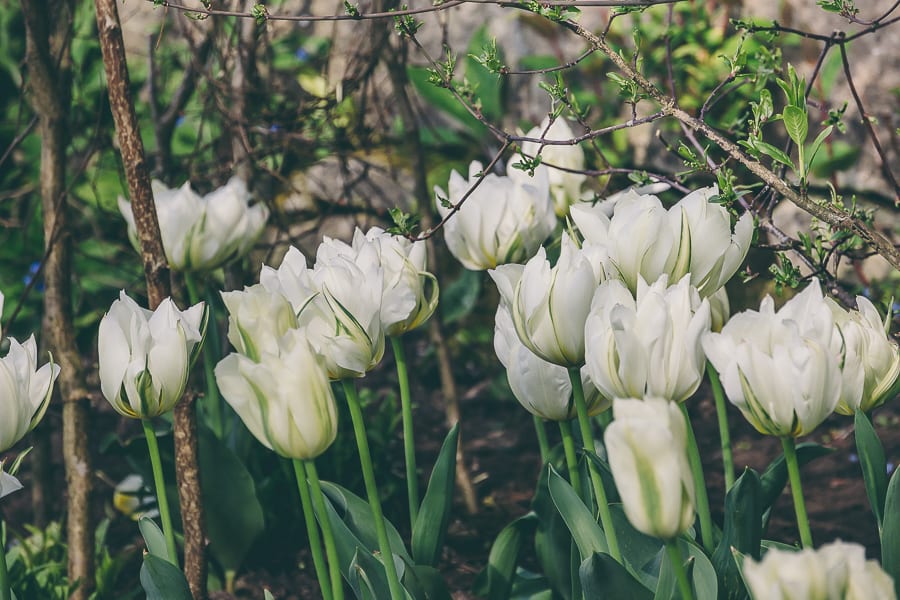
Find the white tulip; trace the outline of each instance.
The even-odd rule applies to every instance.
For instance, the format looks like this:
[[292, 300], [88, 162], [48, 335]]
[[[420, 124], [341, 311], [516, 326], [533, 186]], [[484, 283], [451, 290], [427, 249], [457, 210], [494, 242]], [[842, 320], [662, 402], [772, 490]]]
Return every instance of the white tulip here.
[[335, 439], [337, 431], [337, 409], [331, 386], [323, 365], [309, 345], [304, 331], [295, 328], [281, 338], [281, 343], [275, 352], [264, 351], [257, 362], [235, 352], [220, 361], [215, 370], [217, 383], [224, 397], [254, 436], [264, 445], [283, 457], [303, 460], [315, 458], [326, 450]]
[[738, 407], [751, 424], [761, 433], [779, 436], [802, 436], [812, 431], [833, 411], [841, 396], [840, 355], [833, 350], [840, 344], [830, 309], [822, 296], [818, 281], [814, 280], [803, 292], [790, 300], [776, 313], [772, 297], [763, 298], [759, 311], [745, 311], [733, 316], [719, 333], [707, 333], [702, 340], [703, 349], [717, 371], [728, 399]]
[[[170, 189], [158, 181], [151, 182], [164, 251], [170, 267], [179, 271], [210, 271], [247, 253], [263, 231], [269, 214], [267, 207], [261, 203], [249, 207], [250, 196], [245, 182], [234, 176], [226, 185], [202, 197], [195, 193], [187, 182], [179, 189]], [[120, 211], [128, 224], [129, 235], [137, 247], [137, 232], [131, 204], [120, 197], [118, 202]]]
[[716, 186], [693, 191], [667, 211], [657, 196], [628, 191], [616, 201], [612, 218], [601, 209], [582, 204], [571, 207], [571, 214], [583, 237], [592, 243], [606, 248], [611, 262], [632, 292], [636, 292], [639, 275], [646, 281], [655, 281], [661, 274], [668, 274], [671, 281], [677, 281], [690, 272], [691, 282], [704, 298], [710, 296], [728, 281], [746, 257], [753, 232], [753, 218], [747, 212], [739, 219], [732, 232], [729, 213], [723, 206], [711, 201], [719, 193]]
[[[546, 145], [541, 148], [539, 143], [526, 141], [521, 144], [522, 152], [530, 157], [536, 156], [539, 150], [543, 162], [537, 169], [547, 169], [550, 189], [553, 198], [556, 214], [561, 217], [568, 212], [569, 205], [580, 199], [582, 183], [587, 179], [585, 174], [571, 171], [583, 171], [585, 167], [585, 154], [580, 145]], [[565, 118], [556, 118], [551, 125], [547, 116], [539, 127], [532, 128], [525, 136], [531, 138], [540, 138], [552, 141], [565, 141], [574, 139], [575, 135]], [[561, 167], [570, 171], [565, 171], [553, 167]]]
[[[0, 359], [0, 452], [4, 452], [15, 444], [38, 424], [45, 413], [51, 397], [54, 382], [59, 373], [59, 367], [51, 362], [37, 369], [37, 348], [33, 335], [21, 344], [13, 338], [9, 338], [9, 350], [6, 356]], [[13, 485], [8, 480], [7, 485]]]
[[519, 265], [504, 265], [488, 272], [497, 285], [504, 302], [508, 304], [518, 336], [524, 345], [541, 358], [555, 364], [567, 367], [579, 367], [585, 364], [584, 322], [587, 317], [594, 291], [605, 276], [601, 260], [592, 260], [595, 248], [578, 248], [566, 234], [561, 240], [561, 253], [556, 265], [551, 268], [543, 248], [523, 267]]
[[[489, 173], [466, 200], [458, 212], [451, 217], [443, 227], [445, 240], [450, 251], [463, 266], [471, 270], [486, 270], [503, 264], [522, 262], [531, 258], [556, 226], [556, 218], [550, 196], [547, 170], [537, 170], [533, 178], [510, 166], [504, 178]], [[437, 210], [443, 218], [452, 211], [441, 199], [456, 206], [476, 182], [482, 169], [481, 162], [471, 162], [468, 180], [453, 170], [448, 183], [448, 192], [435, 188]]]
[[604, 438], [610, 467], [629, 522], [640, 532], [665, 540], [671, 540], [686, 530], [694, 522], [694, 483], [687, 456], [687, 436], [684, 418], [676, 404], [663, 399], [648, 397], [643, 400], [633, 399], [614, 399], [613, 404], [614, 421], [606, 428]]
[[98, 343], [101, 390], [114, 409], [124, 416], [141, 419], [155, 417], [171, 410], [183, 394], [191, 365], [201, 346], [206, 316], [204, 304], [200, 303], [184, 311], [179, 311], [170, 298], [163, 300], [155, 311], [145, 310], [121, 290], [120, 295], [100, 322]]
[[857, 296], [858, 310], [846, 311], [830, 298], [826, 300], [835, 319], [843, 346], [842, 372], [843, 376], [842, 397], [835, 411], [850, 416], [856, 410], [868, 411], [879, 406], [888, 399], [888, 394], [900, 374], [900, 350], [895, 342], [888, 337], [887, 332], [889, 324], [887, 320], [883, 321], [874, 305], [865, 297]]
[[636, 300], [622, 281], [607, 280], [597, 288], [585, 326], [586, 361], [588, 373], [599, 390], [608, 397], [635, 397], [654, 396], [677, 402], [684, 401], [694, 393], [701, 383], [705, 369], [705, 359], [701, 344], [701, 336], [710, 330], [711, 318], [709, 302], [701, 299], [686, 275], [675, 285], [668, 287], [668, 276], [664, 274], [650, 286], [639, 277]]
[[[523, 407], [532, 414], [548, 420], [557, 421], [569, 420], [576, 417], [576, 408], [570, 400], [573, 391], [567, 368], [546, 361], [537, 356], [521, 343], [516, 332], [508, 306], [502, 302], [496, 313], [495, 325], [494, 346], [499, 359], [506, 369], [508, 381], [513, 394]], [[609, 401], [601, 396], [587, 376], [586, 370], [581, 368], [581, 377], [588, 414], [592, 416], [598, 414], [609, 407]]]
[[297, 320], [291, 305], [285, 297], [278, 293], [270, 291], [260, 284], [247, 287], [242, 291], [221, 292], [221, 296], [229, 314], [228, 339], [239, 353], [257, 361], [263, 352], [274, 352], [281, 337], [290, 329], [297, 327]]

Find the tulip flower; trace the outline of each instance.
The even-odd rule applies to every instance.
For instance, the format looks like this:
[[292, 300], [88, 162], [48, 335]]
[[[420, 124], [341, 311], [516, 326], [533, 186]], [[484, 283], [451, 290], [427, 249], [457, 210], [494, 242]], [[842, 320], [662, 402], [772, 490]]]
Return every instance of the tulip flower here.
[[831, 349], [839, 342], [839, 333], [835, 330], [831, 310], [824, 300], [818, 282], [814, 280], [803, 292], [790, 300], [776, 313], [772, 299], [768, 295], [762, 302], [759, 311], [745, 311], [733, 316], [719, 333], [707, 333], [702, 340], [702, 346], [708, 358], [719, 373], [726, 394], [756, 429], [764, 434], [797, 437], [810, 433], [833, 411], [841, 396], [840, 356]]
[[897, 600], [892, 578], [883, 571], [876, 560], [865, 560], [865, 548], [859, 544], [837, 541], [815, 550], [790, 551], [770, 547], [761, 561], [746, 559], [743, 564], [743, 575], [753, 600], [867, 600], [877, 598], [881, 600]]
[[672, 540], [690, 527], [694, 519], [694, 483], [687, 455], [687, 437], [685, 421], [677, 405], [660, 398], [647, 397], [643, 400], [633, 399], [614, 399], [613, 404], [614, 421], [606, 428], [604, 436], [610, 467], [629, 522], [639, 531], [666, 541]]
[[300, 251], [292, 246], [278, 269], [264, 266], [260, 276], [261, 284], [270, 291], [280, 293], [288, 299], [297, 315], [298, 327], [305, 330], [309, 341], [315, 352], [323, 356], [329, 377], [334, 380], [363, 376], [377, 364], [383, 356], [385, 341], [380, 315], [383, 284], [383, 269], [371, 263], [365, 271], [345, 255], [323, 253], [313, 269], [306, 268], [306, 260]]
[[13, 338], [9, 338], [9, 350], [6, 356], [0, 359], [0, 452], [4, 452], [15, 444], [38, 424], [45, 413], [50, 400], [55, 380], [59, 373], [59, 367], [51, 362], [37, 369], [37, 348], [33, 335], [22, 344]]
[[265, 446], [284, 457], [303, 460], [315, 458], [327, 449], [335, 439], [337, 430], [337, 413], [335, 399], [321, 359], [314, 354], [303, 330], [293, 328], [283, 336], [274, 352], [267, 348], [256, 361], [237, 353], [230, 354], [215, 367], [216, 379], [223, 396], [239, 416], [253, 435]]
[[[530, 259], [556, 226], [556, 218], [550, 196], [547, 170], [537, 170], [533, 178], [509, 165], [506, 177], [488, 174], [468, 197], [458, 212], [449, 219], [443, 227], [445, 240], [451, 253], [466, 268], [472, 270], [485, 270], [509, 263], [518, 263]], [[448, 183], [448, 192], [435, 188], [437, 210], [443, 218], [451, 212], [451, 205], [457, 205], [475, 184], [482, 169], [481, 162], [471, 162], [468, 180], [453, 170]]]
[[566, 367], [581, 367], [585, 360], [584, 325], [595, 289], [605, 277], [602, 258], [597, 249], [589, 246], [578, 248], [568, 235], [562, 235], [559, 261], [551, 268], [543, 248], [525, 265], [504, 265], [488, 272], [497, 285], [504, 302], [508, 304], [518, 336], [525, 346], [544, 360]]
[[[576, 417], [576, 408], [570, 400], [572, 393], [572, 385], [566, 368], [543, 360], [528, 349], [518, 338], [509, 309], [505, 304], [501, 304], [496, 313], [494, 343], [495, 350], [500, 361], [506, 369], [508, 381], [513, 394], [523, 407], [534, 415], [552, 421], [570, 420]], [[581, 374], [588, 414], [592, 416], [598, 414], [609, 407], [609, 400], [600, 395], [588, 378], [586, 368], [581, 368]]]
[[[585, 167], [585, 153], [579, 145], [541, 145], [536, 142], [525, 141], [521, 146], [522, 152], [530, 157], [535, 157], [540, 152], [542, 162], [538, 169], [547, 169], [550, 189], [554, 204], [556, 214], [561, 217], [568, 213], [568, 206], [580, 198], [582, 184], [588, 178], [583, 173], [570, 171], [583, 171]], [[556, 117], [551, 124], [549, 117], [545, 117], [540, 126], [532, 129], [525, 136], [531, 138], [539, 138], [552, 141], [567, 141], [576, 138], [566, 119]], [[554, 167], [569, 169], [565, 171]]]
[[592, 243], [606, 247], [610, 261], [632, 292], [636, 292], [639, 275], [646, 281], [654, 281], [662, 274], [668, 274], [670, 281], [677, 281], [689, 273], [693, 284], [703, 297], [710, 296], [728, 281], [746, 257], [753, 234], [753, 217], [746, 213], [739, 218], [732, 231], [730, 214], [725, 207], [712, 201], [719, 192], [716, 186], [693, 191], [667, 211], [657, 197], [630, 191], [618, 199], [611, 219], [601, 209], [582, 204], [572, 207], [571, 214], [583, 237]]
[[288, 330], [297, 327], [297, 320], [290, 302], [281, 294], [267, 290], [264, 286], [259, 284], [245, 288], [243, 291], [221, 292], [221, 296], [229, 314], [228, 339], [239, 353], [255, 361], [265, 352], [275, 353], [280, 339]]
[[591, 380], [606, 397], [632, 397], [655, 396], [678, 402], [684, 401], [695, 392], [702, 380], [705, 369], [705, 360], [700, 337], [711, 328], [710, 302], [701, 299], [686, 275], [675, 285], [668, 287], [668, 276], [664, 274], [650, 286], [639, 276], [636, 300], [621, 280], [607, 280], [597, 287], [585, 325], [586, 364]]
[[865, 297], [857, 296], [858, 310], [846, 311], [830, 298], [825, 300], [832, 311], [842, 344], [842, 369], [843, 381], [841, 398], [835, 412], [851, 416], [856, 410], [868, 411], [879, 406], [888, 399], [888, 395], [900, 374], [900, 350], [895, 342], [888, 337], [889, 319], [882, 320], [875, 306]]
[[[170, 189], [158, 181], [151, 182], [162, 241], [167, 260], [172, 269], [187, 272], [201, 272], [213, 270], [234, 259], [246, 254], [264, 230], [269, 212], [263, 203], [249, 207], [250, 196], [245, 182], [235, 176], [225, 185], [202, 197], [195, 193], [187, 181], [181, 188]], [[121, 197], [118, 202], [120, 211], [128, 224], [129, 235], [134, 245], [138, 245], [135, 221], [130, 203]]]
[[102, 393], [116, 411], [126, 417], [146, 419], [160, 415], [171, 410], [183, 394], [190, 368], [202, 344], [206, 315], [204, 303], [199, 303], [184, 311], [178, 310], [170, 298], [163, 300], [155, 311], [145, 310], [121, 290], [119, 299], [114, 302], [100, 323], [98, 342], [100, 380]]

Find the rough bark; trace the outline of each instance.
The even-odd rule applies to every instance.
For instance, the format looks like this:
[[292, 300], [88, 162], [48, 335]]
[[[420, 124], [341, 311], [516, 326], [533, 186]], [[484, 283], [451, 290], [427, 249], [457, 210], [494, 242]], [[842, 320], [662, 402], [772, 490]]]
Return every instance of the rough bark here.
[[28, 99], [38, 117], [41, 139], [41, 195], [45, 251], [43, 269], [45, 282], [43, 327], [45, 341], [60, 368], [58, 388], [63, 404], [63, 451], [67, 484], [68, 580], [79, 583], [70, 597], [79, 600], [87, 598], [94, 586], [94, 540], [90, 513], [92, 482], [92, 462], [88, 445], [89, 399], [83, 376], [80, 354], [76, 345], [72, 315], [71, 280], [71, 241], [66, 199], [66, 156], [68, 133], [66, 116], [70, 102], [69, 56], [72, 22], [72, 6], [65, 0], [21, 0], [27, 35]]
[[[149, 306], [153, 308], [170, 295], [169, 270], [162, 245], [145, 154], [132, 99], [120, 21], [114, 0], [95, 0], [96, 18], [107, 81], [110, 104], [115, 124], [133, 210], [147, 284]], [[206, 598], [206, 564], [203, 508], [200, 497], [196, 421], [193, 401], [189, 397], [176, 408], [174, 416], [175, 463], [185, 542], [184, 570], [194, 598], [200, 600]]]

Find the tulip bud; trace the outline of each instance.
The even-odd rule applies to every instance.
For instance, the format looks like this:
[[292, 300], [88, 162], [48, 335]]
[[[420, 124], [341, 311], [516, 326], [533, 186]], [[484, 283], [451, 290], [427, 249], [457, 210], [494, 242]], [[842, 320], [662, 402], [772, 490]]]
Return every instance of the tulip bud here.
[[[152, 181], [153, 192], [162, 241], [167, 260], [172, 269], [187, 272], [212, 270], [247, 253], [263, 231], [269, 214], [265, 205], [260, 203], [250, 207], [246, 183], [234, 176], [226, 185], [203, 197], [195, 193], [187, 181], [180, 189], [170, 189], [158, 181]], [[120, 211], [128, 224], [129, 235], [134, 245], [138, 247], [136, 226], [130, 203], [120, 197], [118, 202]]]
[[686, 276], [674, 286], [667, 287], [669, 277], [665, 274], [649, 286], [639, 276], [636, 300], [621, 280], [607, 280], [597, 288], [585, 326], [587, 370], [594, 383], [606, 397], [632, 397], [655, 396], [678, 402], [684, 401], [694, 393], [701, 383], [705, 369], [705, 358], [701, 344], [701, 336], [710, 330], [711, 319], [709, 301], [701, 300]]
[[[556, 226], [556, 218], [550, 197], [547, 170], [536, 170], [534, 178], [510, 166], [505, 177], [488, 174], [467, 198], [461, 208], [443, 226], [445, 240], [450, 251], [463, 266], [471, 270], [485, 270], [504, 264], [521, 262], [530, 259]], [[451, 205], [457, 205], [475, 184], [482, 169], [481, 163], [474, 162], [470, 164], [468, 181], [453, 170], [448, 185], [448, 192], [435, 188], [437, 210], [443, 218], [451, 212]]]
[[676, 405], [663, 399], [647, 397], [643, 400], [633, 399], [614, 399], [613, 404], [614, 421], [606, 428], [604, 436], [610, 467], [629, 522], [641, 532], [667, 541], [673, 539], [686, 530], [694, 521], [694, 483], [687, 456], [687, 433], [683, 415]]
[[[582, 184], [588, 178], [582, 173], [570, 171], [583, 171], [585, 167], [585, 154], [580, 145], [545, 145], [541, 148], [539, 143], [526, 141], [522, 143], [522, 152], [531, 157], [537, 156], [539, 148], [542, 161], [538, 169], [547, 169], [550, 189], [553, 199], [556, 214], [561, 217], [567, 214], [569, 206], [580, 198]], [[565, 118], [556, 118], [551, 125], [549, 117], [545, 117], [540, 126], [532, 129], [525, 136], [531, 138], [540, 138], [552, 141], [566, 141], [576, 137]], [[561, 167], [568, 170], [564, 171], [554, 167]]]
[[[13, 338], [9, 338], [9, 350], [6, 356], [0, 359], [0, 452], [4, 452], [15, 444], [26, 434], [34, 428], [44, 415], [51, 398], [54, 382], [59, 373], [59, 367], [51, 362], [37, 369], [37, 348], [33, 335], [22, 344]], [[7, 489], [11, 490], [12, 482], [7, 480]]]
[[302, 460], [313, 459], [325, 451], [335, 439], [337, 431], [337, 409], [330, 382], [323, 365], [310, 346], [303, 330], [293, 329], [283, 336], [275, 353], [264, 351], [258, 363], [234, 352], [218, 363], [215, 370], [216, 379], [223, 396], [255, 437], [264, 445], [283, 457]]
[[279, 339], [290, 329], [297, 327], [297, 320], [290, 303], [281, 294], [267, 290], [264, 286], [258, 284], [246, 288], [242, 291], [222, 292], [221, 295], [229, 315], [228, 339], [238, 352], [256, 361], [263, 352], [275, 352]]
[[201, 347], [207, 314], [203, 302], [180, 312], [169, 297], [162, 301], [155, 311], [143, 309], [121, 290], [119, 299], [115, 300], [99, 325], [98, 350], [101, 391], [116, 411], [126, 417], [143, 419], [158, 416], [172, 409], [184, 392], [190, 368]]

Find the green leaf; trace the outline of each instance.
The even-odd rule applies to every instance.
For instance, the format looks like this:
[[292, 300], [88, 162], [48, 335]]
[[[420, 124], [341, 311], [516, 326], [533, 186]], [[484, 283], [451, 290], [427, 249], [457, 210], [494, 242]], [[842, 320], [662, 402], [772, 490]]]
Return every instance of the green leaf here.
[[365, 572], [365, 567], [359, 563], [363, 562], [370, 565], [367, 559], [360, 556], [369, 557], [378, 562], [363, 542], [355, 535], [336, 511], [330, 499], [326, 496], [325, 500], [326, 510], [335, 540], [336, 551], [343, 576], [357, 590], [361, 584], [360, 577], [367, 581], [369, 586], [378, 589], [388, 590], [388, 598], [389, 592], [386, 574], [382, 563], [378, 563], [379, 567]]
[[265, 526], [263, 509], [258, 499], [253, 478], [235, 454], [205, 426], [199, 433], [199, 451], [201, 494], [206, 508], [205, 515], [210, 552], [225, 570], [238, 570], [254, 542], [262, 532]]
[[653, 597], [653, 593], [636, 580], [627, 570], [609, 555], [604, 553], [594, 553], [582, 562], [579, 569], [579, 577], [585, 598], [596, 599], [607, 598], [611, 599], [624, 598], [631, 600], [649, 600]]
[[551, 465], [548, 484], [552, 500], [569, 529], [582, 557], [588, 558], [595, 553], [609, 553], [604, 533], [590, 512], [568, 482], [560, 476]]
[[893, 474], [887, 489], [884, 512], [883, 528], [881, 534], [882, 568], [894, 579], [895, 589], [900, 597], [900, 475], [900, 469], [896, 469]]
[[467, 110], [448, 89], [436, 86], [429, 81], [429, 73], [426, 67], [407, 67], [409, 79], [415, 89], [422, 99], [435, 108], [448, 114], [466, 128], [471, 136], [481, 140], [487, 132], [487, 128], [474, 117]]
[[786, 165], [792, 169], [796, 169], [789, 155], [769, 143], [758, 140], [754, 142], [754, 147], [760, 152], [772, 158], [777, 162]]
[[433, 566], [437, 563], [448, 523], [452, 503], [456, 469], [456, 457], [459, 435], [459, 426], [457, 422], [446, 436], [437, 459], [413, 529], [411, 542], [412, 554], [417, 564], [423, 564]]
[[807, 167], [811, 166], [821, 146], [825, 140], [832, 132], [834, 128], [834, 125], [830, 125], [821, 131], [811, 145], [808, 152]]
[[495, 58], [502, 63], [502, 51], [495, 44], [491, 45], [491, 41], [487, 33], [487, 26], [484, 25], [473, 34], [466, 51], [465, 68], [465, 76], [474, 85], [476, 95], [480, 101], [483, 114], [488, 120], [495, 120], [503, 117], [502, 94], [502, 86], [505, 79], [492, 72], [483, 64], [478, 61], [475, 57], [483, 54], [488, 47], [492, 51], [496, 50]]
[[718, 581], [716, 572], [712, 564], [701, 547], [691, 541], [683, 539], [679, 541], [682, 548], [682, 553], [687, 556], [688, 560], [692, 562], [692, 568], [690, 573], [692, 586], [695, 592], [695, 598], [713, 599], [718, 597]]
[[140, 518], [138, 525], [145, 542], [149, 554], [163, 559], [169, 561], [168, 552], [164, 534], [160, 528], [151, 518], [145, 516]]
[[[360, 541], [359, 545], [371, 552], [379, 548], [376, 532], [370, 506], [366, 501], [339, 485], [322, 480], [321, 484], [325, 497], [332, 502], [335, 510], [340, 512], [343, 525]], [[402, 539], [393, 524], [386, 520], [385, 523], [390, 544], [393, 552], [406, 562], [413, 563], [412, 558], [407, 551]]]
[[555, 593], [565, 600], [571, 600], [571, 589], [570, 556], [573, 550], [571, 536], [551, 497], [548, 483], [551, 464], [563, 469], [564, 461], [561, 445], [557, 445], [552, 449], [548, 462], [542, 468], [532, 502], [532, 507], [539, 520], [538, 528], [535, 534], [535, 552], [542, 572], [546, 577]]
[[748, 597], [733, 554], [735, 550], [742, 554], [748, 554], [758, 560], [760, 555], [762, 506], [761, 505], [761, 485], [759, 476], [753, 469], [747, 469], [729, 490], [725, 502], [725, 512], [722, 538], [712, 555], [712, 562], [718, 575], [720, 594], [721, 599], [738, 600]]
[[428, 600], [452, 600], [449, 591], [441, 574], [436, 568], [425, 565], [416, 565], [406, 564], [405, 576], [402, 582], [412, 598]]
[[857, 410], [854, 417], [855, 425], [855, 437], [860, 466], [862, 471], [866, 492], [880, 532], [881, 531], [884, 518], [885, 502], [888, 484], [886, 460], [883, 446], [869, 418], [864, 412]]
[[[763, 527], [768, 520], [768, 513], [774, 503], [781, 494], [786, 484], [788, 477], [787, 468], [782, 454], [772, 462], [760, 478], [761, 488], [761, 509], [763, 513]], [[834, 450], [811, 442], [796, 445], [798, 465], [802, 466], [817, 458], [830, 454]]]
[[808, 133], [808, 116], [806, 110], [797, 106], [785, 106], [782, 117], [788, 134], [797, 146], [801, 146], [805, 143]]
[[181, 570], [166, 559], [148, 552], [144, 557], [140, 573], [140, 582], [146, 594], [147, 600], [192, 600], [192, 596], [186, 579]]
[[538, 524], [538, 518], [535, 512], [530, 512], [505, 526], [497, 536], [493, 543], [489, 554], [487, 566], [479, 575], [473, 587], [473, 591], [479, 596], [492, 600], [505, 600], [510, 596], [515, 576], [518, 559], [526, 537], [530, 537], [534, 532]]

